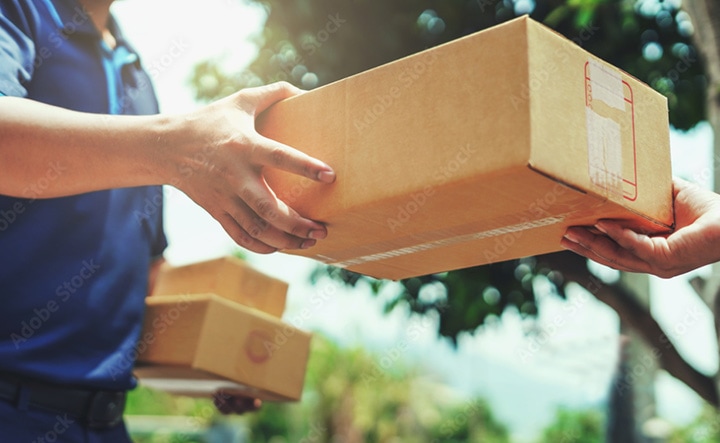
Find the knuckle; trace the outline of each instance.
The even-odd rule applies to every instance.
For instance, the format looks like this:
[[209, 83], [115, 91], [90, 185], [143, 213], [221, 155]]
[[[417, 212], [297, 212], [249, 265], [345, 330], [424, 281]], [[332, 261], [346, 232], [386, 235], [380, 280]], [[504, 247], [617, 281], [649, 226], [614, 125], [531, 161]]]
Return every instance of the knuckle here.
[[318, 171], [316, 171], [312, 164], [307, 164], [303, 166], [302, 171], [302, 172], [305, 177], [312, 178], [316, 178], [318, 175]]
[[251, 136], [247, 134], [236, 134], [232, 139], [232, 143], [240, 150], [244, 152], [248, 152], [253, 155], [259, 148], [259, 142]]
[[277, 90], [291, 89], [291, 84], [285, 80], [281, 80], [276, 82], [269, 85], [272, 89]]
[[278, 215], [275, 210], [275, 206], [273, 202], [269, 199], [265, 198], [261, 198], [256, 201], [255, 208], [259, 216], [266, 220], [270, 220], [271, 221], [277, 219]]
[[262, 233], [262, 229], [258, 226], [254, 224], [250, 225], [246, 230], [247, 231], [249, 236], [256, 239], [259, 238]]
[[242, 231], [237, 234], [236, 233], [235, 239], [238, 244], [249, 249], [253, 242], [253, 239], [246, 232]]
[[256, 218], [255, 220], [255, 224], [261, 231], [265, 231], [270, 228], [270, 226], [269, 222], [265, 220], [260, 218]]
[[237, 92], [233, 97], [235, 106], [242, 111], [250, 113], [254, 107], [256, 102], [257, 102], [256, 91], [249, 89], [244, 89]]
[[253, 188], [251, 186], [245, 185], [239, 188], [238, 193], [239, 198], [244, 201], [249, 201], [252, 197], [254, 194]]
[[290, 230], [290, 234], [294, 236], [294, 237], [303, 238], [307, 237], [308, 233], [309, 233], [309, 229], [301, 225], [296, 223]]
[[250, 247], [254, 242], [253, 238], [249, 236], [249, 235], [244, 228], [235, 222], [233, 221], [234, 225], [231, 230], [226, 230], [233, 240], [239, 245], [246, 248], [250, 249]]
[[263, 233], [268, 229], [268, 223], [261, 219], [255, 218], [251, 223], [246, 229], [250, 237], [257, 239], [261, 237]]
[[255, 238], [263, 231], [263, 223], [254, 224], [251, 226], [242, 226], [246, 223], [241, 222], [244, 216], [241, 212], [230, 213], [225, 211], [218, 219], [225, 230], [236, 244], [244, 248], [254, 252], [263, 254], [273, 252], [273, 249]]
[[289, 154], [284, 148], [280, 147], [272, 147], [269, 154], [270, 155], [270, 159], [273, 165], [277, 167], [281, 167], [286, 165], [289, 160]]

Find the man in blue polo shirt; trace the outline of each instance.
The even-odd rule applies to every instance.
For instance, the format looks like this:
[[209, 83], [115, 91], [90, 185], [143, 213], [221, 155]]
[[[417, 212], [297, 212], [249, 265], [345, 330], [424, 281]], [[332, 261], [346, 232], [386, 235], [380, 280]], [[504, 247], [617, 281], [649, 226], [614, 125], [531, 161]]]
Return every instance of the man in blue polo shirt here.
[[[162, 183], [176, 186], [208, 211], [239, 245], [262, 254], [290, 248], [308, 248], [327, 235], [324, 225], [304, 218], [276, 198], [263, 179], [262, 168], [275, 167], [325, 183], [334, 181], [334, 171], [324, 163], [255, 133], [254, 116], [275, 102], [300, 92], [285, 83], [244, 90], [187, 115], [159, 115], [150, 81], [133, 49], [124, 39], [108, 10], [113, 0], [0, 0], [0, 440], [9, 442], [32, 441], [129, 441], [121, 419], [125, 391], [135, 386], [128, 360], [135, 350], [152, 271], [161, 261], [166, 242], [162, 228]], [[232, 400], [223, 405], [223, 410], [232, 409]]]

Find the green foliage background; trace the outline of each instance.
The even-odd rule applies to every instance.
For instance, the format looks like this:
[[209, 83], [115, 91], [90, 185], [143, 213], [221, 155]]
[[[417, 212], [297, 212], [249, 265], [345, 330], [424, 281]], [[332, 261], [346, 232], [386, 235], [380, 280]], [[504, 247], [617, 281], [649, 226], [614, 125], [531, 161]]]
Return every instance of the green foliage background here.
[[[215, 409], [210, 400], [175, 397], [145, 388], [139, 388], [130, 394], [125, 415], [160, 416], [183, 416], [202, 430], [217, 422], [225, 422], [238, 429], [247, 429], [252, 443], [333, 442], [340, 438], [364, 443], [401, 441], [410, 443], [433, 442], [465, 442], [506, 443], [510, 442], [508, 429], [495, 418], [487, 402], [479, 398], [453, 398], [444, 387], [421, 376], [416, 371], [405, 366], [400, 360], [384, 363], [378, 357], [359, 348], [344, 349], [317, 334], [313, 339], [303, 398], [300, 403], [265, 403], [259, 412], [239, 417], [223, 417]], [[133, 437], [137, 443], [194, 442], [203, 441], [201, 436], [179, 433], [170, 436], [163, 434]]]

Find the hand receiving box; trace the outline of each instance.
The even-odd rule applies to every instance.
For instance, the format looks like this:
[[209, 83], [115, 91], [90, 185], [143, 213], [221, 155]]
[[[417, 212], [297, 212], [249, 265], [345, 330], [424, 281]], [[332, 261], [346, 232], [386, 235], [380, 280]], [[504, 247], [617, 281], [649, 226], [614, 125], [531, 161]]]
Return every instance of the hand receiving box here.
[[636, 79], [597, 58], [564, 37], [525, 16], [396, 61], [277, 103], [260, 117], [256, 127], [263, 134], [328, 162], [337, 172], [337, 183], [324, 185], [282, 171], [267, 170], [267, 181], [280, 197], [302, 215], [328, 224], [329, 236], [310, 249], [289, 252], [379, 278], [400, 279], [561, 250], [559, 241], [568, 225], [591, 225], [600, 218], [617, 218], [630, 227], [653, 233], [667, 232], [673, 224], [669, 131], [666, 98]]

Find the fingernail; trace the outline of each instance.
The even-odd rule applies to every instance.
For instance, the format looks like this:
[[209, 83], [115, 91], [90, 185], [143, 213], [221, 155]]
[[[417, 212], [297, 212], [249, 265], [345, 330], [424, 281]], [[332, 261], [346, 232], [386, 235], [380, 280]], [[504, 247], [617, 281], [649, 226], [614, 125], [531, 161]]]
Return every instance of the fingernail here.
[[327, 234], [327, 231], [323, 230], [313, 230], [309, 232], [309, 238], [314, 239], [322, 239], [326, 238]]
[[307, 249], [315, 245], [316, 244], [316, 240], [312, 239], [307, 239], [302, 242], [300, 246], [300, 249]]
[[607, 231], [602, 222], [598, 222], [594, 225], [597, 230], [607, 235]]
[[331, 183], [335, 181], [336, 176], [334, 171], [330, 170], [326, 170], [324, 171], [320, 171], [317, 176], [318, 180], [325, 183]]
[[580, 239], [580, 238], [574, 231], [570, 230], [567, 230], [563, 237], [569, 241], [573, 243], [579, 243]]

